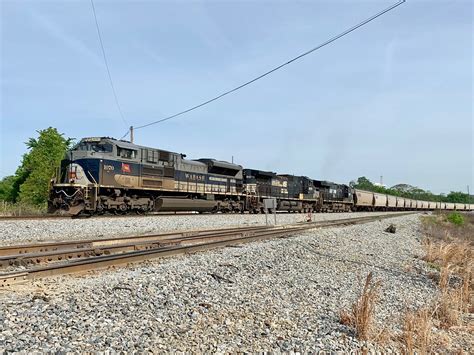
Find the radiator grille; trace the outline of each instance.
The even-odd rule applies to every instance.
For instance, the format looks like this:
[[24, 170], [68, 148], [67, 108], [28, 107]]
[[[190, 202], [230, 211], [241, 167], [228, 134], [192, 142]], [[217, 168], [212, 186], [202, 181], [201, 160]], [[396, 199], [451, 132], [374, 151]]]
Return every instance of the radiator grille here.
[[162, 181], [151, 180], [147, 179], [143, 179], [143, 186], [154, 187], [162, 187]]
[[159, 176], [159, 177], [163, 176], [163, 169], [161, 168], [146, 167], [144, 166], [142, 170], [142, 174], [144, 175]]

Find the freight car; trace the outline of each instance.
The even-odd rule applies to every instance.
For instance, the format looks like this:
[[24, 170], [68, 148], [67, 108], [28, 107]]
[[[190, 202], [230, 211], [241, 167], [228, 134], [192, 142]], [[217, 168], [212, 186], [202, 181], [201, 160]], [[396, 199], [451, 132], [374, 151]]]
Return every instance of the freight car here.
[[432, 202], [416, 200], [377, 193], [356, 189], [355, 188], [352, 211], [391, 211], [430, 210], [447, 210], [470, 211], [474, 211], [474, 205], [467, 204], [436, 202]]
[[183, 154], [133, 144], [129, 142], [106, 137], [94, 137], [83, 139], [68, 152], [51, 184], [48, 206], [51, 213], [84, 214], [101, 214], [106, 212], [118, 214], [158, 211], [185, 211], [235, 213], [247, 211], [251, 213], [264, 213], [264, 199], [271, 198], [276, 199], [276, 211], [297, 212], [341, 212], [367, 210], [429, 210], [440, 209], [464, 211], [474, 209], [472, 205], [420, 201], [354, 189], [346, 185], [299, 176], [271, 172], [254, 169], [243, 169], [240, 165], [208, 158], [204, 159], [190, 160]]

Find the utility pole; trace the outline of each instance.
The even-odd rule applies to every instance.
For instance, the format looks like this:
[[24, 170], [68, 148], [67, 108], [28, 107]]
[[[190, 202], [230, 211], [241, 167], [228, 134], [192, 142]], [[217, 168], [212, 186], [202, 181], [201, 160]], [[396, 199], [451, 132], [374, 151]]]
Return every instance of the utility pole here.
[[133, 126], [130, 126], [130, 142], [133, 143], [134, 143], [134, 130]]

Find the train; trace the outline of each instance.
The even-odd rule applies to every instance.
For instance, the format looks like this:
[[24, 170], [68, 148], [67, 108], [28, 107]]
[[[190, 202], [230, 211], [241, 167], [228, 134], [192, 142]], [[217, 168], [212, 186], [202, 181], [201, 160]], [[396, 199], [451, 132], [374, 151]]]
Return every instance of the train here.
[[133, 144], [128, 141], [105, 137], [89, 137], [82, 139], [67, 152], [50, 184], [48, 211], [53, 214], [88, 215], [110, 213], [114, 214], [191, 211], [202, 213], [273, 213], [278, 211], [295, 212], [343, 212], [358, 211], [449, 210], [474, 211], [474, 204], [465, 204], [421, 201], [354, 189], [347, 185], [307, 177], [246, 168], [234, 163], [209, 158], [187, 159], [185, 154]]

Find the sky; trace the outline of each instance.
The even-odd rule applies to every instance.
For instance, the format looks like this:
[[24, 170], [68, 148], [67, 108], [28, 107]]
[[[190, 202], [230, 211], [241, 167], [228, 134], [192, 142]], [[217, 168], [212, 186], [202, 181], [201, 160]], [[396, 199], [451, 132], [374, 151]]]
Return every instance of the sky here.
[[[173, 120], [135, 131], [135, 143], [187, 154], [188, 158], [210, 157], [235, 162], [245, 167], [299, 175], [345, 183], [364, 175], [376, 183], [381, 177], [388, 186], [406, 183], [438, 193], [474, 190], [473, 167], [473, 4], [470, 0], [423, 1], [410, 1], [336, 42], [233, 94]], [[42, 1], [0, 0], [1, 32], [0, 177], [13, 174], [26, 150], [24, 143], [40, 129], [55, 127], [67, 137], [108, 136], [120, 138], [130, 125], [139, 126], [186, 109], [234, 87], [315, 46], [397, 1], [157, 1], [127, 1], [93, 0], [113, 81], [126, 122], [120, 117], [108, 79], [89, 0], [67, 1]]]

